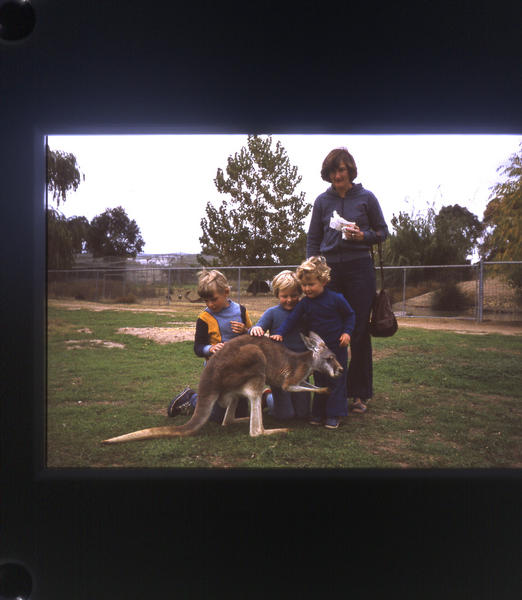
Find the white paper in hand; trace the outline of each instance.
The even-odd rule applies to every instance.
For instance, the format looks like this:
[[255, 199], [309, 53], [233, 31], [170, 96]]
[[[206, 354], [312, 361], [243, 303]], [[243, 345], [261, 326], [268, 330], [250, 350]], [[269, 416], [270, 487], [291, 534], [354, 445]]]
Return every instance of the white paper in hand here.
[[330, 227], [338, 231], [342, 231], [342, 235], [343, 239], [348, 239], [344, 230], [347, 226], [348, 228], [352, 228], [357, 224], [354, 222], [348, 221], [343, 218], [339, 215], [338, 215], [337, 211], [334, 211], [330, 220]]

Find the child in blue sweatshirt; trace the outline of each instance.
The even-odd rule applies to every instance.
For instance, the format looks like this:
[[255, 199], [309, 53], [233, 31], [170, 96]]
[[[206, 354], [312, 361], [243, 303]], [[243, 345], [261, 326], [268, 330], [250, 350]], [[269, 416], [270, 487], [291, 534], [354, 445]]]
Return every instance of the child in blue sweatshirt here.
[[314, 394], [310, 424], [316, 425], [324, 424], [327, 429], [338, 429], [340, 417], [348, 415], [348, 402], [346, 392], [346, 381], [348, 357], [348, 347], [355, 324], [355, 312], [342, 295], [325, 287], [330, 278], [330, 269], [323, 256], [312, 256], [298, 267], [296, 275], [301, 284], [305, 296], [295, 307], [281, 326], [271, 338], [283, 342], [289, 334], [302, 328], [317, 333], [334, 353], [344, 370], [342, 375], [336, 379], [314, 372], [314, 380], [316, 385], [329, 388], [329, 394]]
[[[275, 333], [298, 303], [302, 294], [301, 284], [293, 271], [285, 270], [274, 277], [271, 283], [271, 287], [274, 294], [279, 299], [279, 304], [266, 310], [260, 318], [255, 327], [250, 328], [250, 334], [254, 336], [262, 336], [267, 332], [271, 334]], [[288, 392], [275, 388], [266, 397], [269, 413], [279, 419], [290, 419], [295, 417], [304, 419], [309, 417], [311, 397], [310, 392]], [[290, 333], [285, 337], [284, 345], [295, 352], [305, 352], [306, 348], [297, 330]]]

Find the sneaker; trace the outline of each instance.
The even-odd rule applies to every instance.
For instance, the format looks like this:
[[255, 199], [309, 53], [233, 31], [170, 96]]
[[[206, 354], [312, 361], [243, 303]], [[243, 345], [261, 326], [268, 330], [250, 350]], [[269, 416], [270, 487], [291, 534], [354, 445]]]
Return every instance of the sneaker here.
[[191, 398], [195, 392], [191, 388], [187, 386], [184, 390], [173, 399], [169, 405], [167, 412], [168, 416], [172, 417], [178, 414], [188, 414], [193, 407], [190, 401]]
[[309, 420], [309, 424], [317, 426], [320, 425], [322, 425], [322, 420], [317, 417], [311, 417]]
[[352, 412], [362, 414], [366, 412], [367, 408], [367, 407], [364, 403], [364, 402], [358, 399], [353, 403], [351, 408]]
[[330, 429], [337, 429], [339, 426], [339, 418], [337, 417], [330, 417], [326, 419], [325, 424], [325, 428]]

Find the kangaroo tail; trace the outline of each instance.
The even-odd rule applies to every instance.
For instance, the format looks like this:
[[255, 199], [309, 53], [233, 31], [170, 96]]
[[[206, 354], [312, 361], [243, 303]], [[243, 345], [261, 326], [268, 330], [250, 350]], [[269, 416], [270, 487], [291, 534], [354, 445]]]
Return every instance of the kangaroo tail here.
[[140, 441], [152, 439], [175, 437], [189, 436], [195, 433], [208, 421], [213, 407], [219, 396], [219, 393], [214, 393], [206, 397], [199, 397], [193, 414], [190, 420], [182, 426], [167, 426], [157, 427], [140, 430], [119, 436], [107, 439], [102, 442], [104, 444], [122, 443], [132, 441]]

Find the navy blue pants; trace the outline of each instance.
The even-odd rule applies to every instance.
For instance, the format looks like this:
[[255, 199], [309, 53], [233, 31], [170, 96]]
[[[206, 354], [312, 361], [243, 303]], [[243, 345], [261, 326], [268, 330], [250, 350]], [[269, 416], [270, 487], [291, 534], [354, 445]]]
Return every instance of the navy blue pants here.
[[339, 347], [335, 348], [330, 348], [343, 368], [342, 374], [337, 378], [332, 378], [324, 374], [318, 372], [314, 372], [314, 383], [319, 387], [329, 387], [329, 394], [314, 394], [311, 413], [313, 417], [321, 419], [344, 416], [348, 416], [348, 405], [346, 393], [346, 387], [347, 373], [346, 368], [348, 355], [348, 351], [347, 347]]
[[350, 350], [350, 357], [347, 380], [347, 398], [353, 398], [370, 399], [373, 395], [373, 368], [371, 339], [368, 326], [371, 309], [376, 291], [376, 282], [373, 262], [370, 255], [350, 261], [328, 264], [331, 268], [331, 281], [327, 284], [330, 288], [344, 296], [355, 312], [356, 316], [355, 328], [351, 337]]

